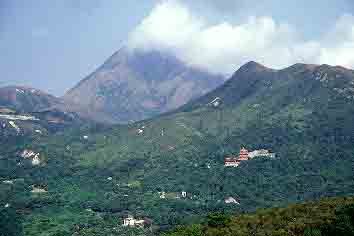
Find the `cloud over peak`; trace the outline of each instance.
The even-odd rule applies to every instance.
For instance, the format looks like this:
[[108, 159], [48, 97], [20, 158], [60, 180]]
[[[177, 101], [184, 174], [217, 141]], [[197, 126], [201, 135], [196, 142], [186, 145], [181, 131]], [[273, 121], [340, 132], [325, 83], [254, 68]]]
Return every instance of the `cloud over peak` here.
[[251, 16], [244, 22], [237, 24], [233, 24], [229, 22], [221, 22], [217, 24], [211, 25], [200, 15], [194, 12], [179, 0], [168, 0], [157, 4], [150, 13], [130, 35], [129, 40], [129, 47], [145, 50], [164, 50], [173, 53], [181, 60], [190, 65], [196, 66], [214, 73], [231, 74], [240, 66], [246, 62], [253, 60], [274, 68], [282, 68], [298, 62], [316, 64], [324, 63], [349, 67], [354, 67], [354, 17], [350, 15], [343, 15], [330, 30], [318, 40], [304, 40], [298, 32], [295, 26], [290, 25], [285, 22], [277, 22], [270, 16]]

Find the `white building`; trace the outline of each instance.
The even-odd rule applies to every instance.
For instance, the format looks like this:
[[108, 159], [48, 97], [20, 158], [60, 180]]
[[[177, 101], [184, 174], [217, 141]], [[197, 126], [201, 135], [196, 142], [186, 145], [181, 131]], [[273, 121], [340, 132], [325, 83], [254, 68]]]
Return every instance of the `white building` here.
[[187, 196], [187, 192], [183, 191], [182, 190], [181, 196], [184, 198], [188, 197]]
[[123, 222], [123, 226], [134, 226], [135, 224], [135, 219], [132, 217], [127, 217], [129, 218], [124, 218]]
[[240, 205], [240, 204], [236, 199], [232, 197], [227, 197], [229, 198], [226, 198], [224, 202], [227, 204], [235, 204]]
[[32, 160], [32, 165], [39, 165], [41, 162], [39, 158], [39, 153], [37, 153]]
[[208, 105], [212, 106], [216, 108], [216, 107], [220, 106], [222, 101], [221, 98], [217, 97], [215, 99], [211, 101]]
[[131, 216], [127, 216], [129, 217], [123, 219], [123, 226], [128, 227], [128, 226], [131, 227], [144, 227], [145, 220], [139, 220], [135, 219]]
[[39, 159], [40, 154], [38, 153], [33, 152], [35, 151], [29, 150], [25, 149], [27, 150], [25, 150], [21, 153], [21, 157], [25, 159], [31, 159], [32, 166], [33, 165], [39, 165], [41, 162], [40, 157]]
[[32, 190], [31, 193], [47, 193], [47, 190], [43, 188], [32, 186]]
[[9, 121], [9, 124], [15, 129], [16, 129], [17, 132], [20, 132], [20, 128], [18, 127], [14, 121]]
[[142, 129], [138, 129], [137, 131], [137, 135], [138, 133], [139, 135], [144, 133], [144, 130]]
[[166, 197], [166, 193], [164, 192], [159, 192], [160, 197], [159, 195], [160, 199], [165, 199]]
[[259, 149], [261, 150], [255, 150], [251, 152], [249, 152], [249, 158], [251, 159], [257, 157], [262, 157], [275, 158], [275, 153], [271, 153], [269, 150], [263, 149]]

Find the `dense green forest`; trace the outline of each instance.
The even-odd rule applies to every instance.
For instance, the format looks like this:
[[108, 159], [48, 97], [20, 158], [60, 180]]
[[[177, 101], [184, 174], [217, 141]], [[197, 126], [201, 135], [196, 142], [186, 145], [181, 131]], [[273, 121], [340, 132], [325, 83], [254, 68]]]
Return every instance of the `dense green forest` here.
[[354, 235], [354, 198], [333, 198], [331, 199], [324, 199], [318, 202], [313, 202], [302, 204], [297, 204], [291, 205], [285, 208], [276, 208], [262, 209], [258, 210], [254, 213], [235, 216], [226, 215], [222, 213], [212, 213], [208, 215], [202, 224], [197, 224], [186, 226], [179, 226], [169, 232], [162, 234], [165, 236], [225, 236], [232, 235], [243, 236], [258, 235], [301, 236], [345, 236]]
[[[1, 226], [13, 230], [13, 235], [62, 235], [147, 235], [171, 229], [177, 225], [203, 222], [210, 212], [222, 212], [227, 215], [253, 212], [260, 208], [283, 207], [293, 203], [316, 200], [326, 197], [353, 196], [354, 192], [353, 172], [354, 168], [354, 103], [353, 97], [354, 72], [340, 68], [325, 66], [312, 67], [298, 65], [279, 71], [271, 70], [251, 62], [243, 67], [223, 86], [209, 94], [173, 112], [151, 119], [131, 124], [108, 127], [89, 123], [81, 123], [51, 130], [52, 125], [39, 122], [17, 122], [21, 128], [44, 130], [43, 134], [25, 133], [19, 135], [11, 129], [0, 129], [0, 141], [2, 145], [0, 156], [0, 206], [2, 214], [15, 219], [13, 227], [7, 225]], [[224, 167], [224, 156], [238, 153], [241, 147], [251, 150], [266, 148], [277, 154], [275, 159], [257, 158], [244, 162], [237, 168]], [[140, 218], [146, 217], [152, 220], [152, 227], [144, 229], [122, 228], [122, 219], [128, 215]], [[35, 166], [19, 155], [25, 148], [40, 153], [41, 164]], [[231, 197], [237, 200], [239, 204], [228, 204], [224, 200]], [[222, 102], [217, 106], [211, 106], [210, 102], [217, 97]], [[32, 192], [34, 187], [45, 189], [41, 194]], [[187, 197], [179, 197], [182, 191], [187, 193]], [[166, 193], [166, 198], [160, 198], [161, 191]]]

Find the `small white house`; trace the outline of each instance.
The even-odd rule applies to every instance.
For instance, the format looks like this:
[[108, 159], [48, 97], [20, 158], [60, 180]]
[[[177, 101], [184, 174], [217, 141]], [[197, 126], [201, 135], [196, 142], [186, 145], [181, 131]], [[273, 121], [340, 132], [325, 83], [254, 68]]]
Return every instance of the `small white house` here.
[[211, 101], [208, 105], [215, 107], [215, 108], [220, 106], [222, 101], [220, 97], [217, 97]]
[[40, 153], [37, 153], [32, 150], [28, 150], [26, 149], [19, 155], [23, 158], [26, 159], [30, 159], [32, 164], [33, 165], [35, 166], [40, 164], [41, 162], [40, 157], [39, 159]]
[[131, 216], [127, 216], [129, 217], [123, 219], [123, 226], [128, 227], [144, 227], [145, 220], [139, 220], [135, 219]]
[[42, 134], [42, 131], [37, 129], [36, 131], [35, 129], [35, 133]]
[[32, 165], [35, 165], [33, 166], [38, 165], [42, 162], [41, 161], [39, 157], [39, 153], [37, 153], [32, 160]]
[[232, 197], [229, 197], [225, 199], [225, 203], [228, 204], [235, 204], [240, 205], [240, 204], [236, 199]]
[[264, 157], [274, 159], [275, 157], [275, 153], [271, 153], [269, 150], [263, 149], [259, 149], [261, 150], [255, 150], [251, 152], [249, 152], [249, 155], [248, 153], [250, 159], [257, 157]]
[[144, 130], [142, 129], [138, 129], [137, 131], [137, 135], [138, 134], [140, 135], [144, 133]]
[[186, 198], [187, 196], [187, 192], [183, 191], [182, 192], [181, 194], [183, 198]]
[[132, 217], [126, 217], [128, 218], [124, 218], [123, 222], [123, 226], [134, 226], [135, 224], [135, 219]]
[[160, 199], [165, 199], [166, 197], [166, 193], [164, 192], [159, 192], [160, 197], [159, 195]]
[[32, 189], [31, 193], [48, 193], [46, 192], [48, 191], [43, 188], [32, 186]]
[[9, 124], [15, 129], [16, 129], [17, 132], [20, 132], [20, 128], [18, 127], [14, 121], [9, 121]]

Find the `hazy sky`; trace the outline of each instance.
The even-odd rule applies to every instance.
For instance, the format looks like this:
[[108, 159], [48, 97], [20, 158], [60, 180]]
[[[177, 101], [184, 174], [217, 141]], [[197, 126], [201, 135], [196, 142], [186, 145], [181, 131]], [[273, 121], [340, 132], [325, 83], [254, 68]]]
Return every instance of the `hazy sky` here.
[[338, 64], [354, 68], [354, 2], [350, 0], [235, 0], [169, 0], [165, 1], [147, 0], [0, 0], [0, 86], [9, 84], [32, 86], [60, 96], [68, 89], [94, 70], [123, 45], [147, 50], [158, 49], [170, 50], [187, 63], [203, 68], [212, 72], [230, 74], [248, 60], [255, 60], [272, 67], [279, 68], [298, 62]]

